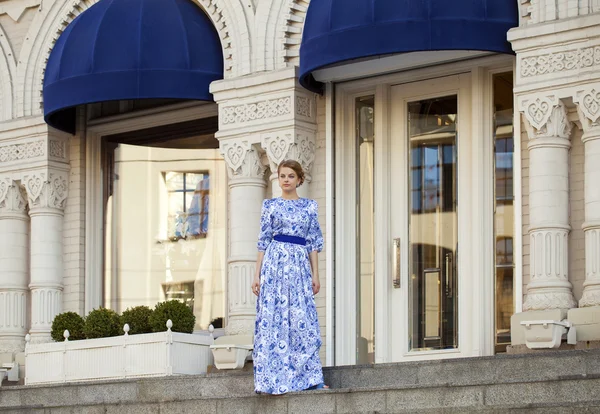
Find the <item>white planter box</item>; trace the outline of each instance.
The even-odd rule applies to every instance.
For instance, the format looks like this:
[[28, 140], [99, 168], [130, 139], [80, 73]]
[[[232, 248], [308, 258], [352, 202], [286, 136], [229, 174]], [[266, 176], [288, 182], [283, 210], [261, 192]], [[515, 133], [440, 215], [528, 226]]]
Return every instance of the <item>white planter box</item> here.
[[205, 374], [208, 366], [213, 364], [213, 358], [210, 346], [213, 342], [212, 335], [187, 334], [169, 331], [165, 332], [122, 336], [96, 339], [37, 344], [27, 343], [25, 353], [26, 374], [25, 385], [106, 380], [114, 379], [182, 375]]

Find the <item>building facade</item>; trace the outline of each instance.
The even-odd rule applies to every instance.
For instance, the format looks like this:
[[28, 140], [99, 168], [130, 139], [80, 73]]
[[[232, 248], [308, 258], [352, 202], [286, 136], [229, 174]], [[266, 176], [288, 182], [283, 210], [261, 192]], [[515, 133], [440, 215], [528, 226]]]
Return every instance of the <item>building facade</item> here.
[[253, 332], [255, 301], [251, 291], [262, 199], [280, 195], [275, 167], [284, 159], [298, 159], [308, 174], [299, 194], [317, 200], [326, 243], [319, 262], [322, 288], [317, 300], [323, 343], [322, 356], [328, 366], [491, 355], [530, 341], [523, 323], [541, 320], [575, 324], [577, 341], [600, 340], [600, 114], [600, 0], [410, 1], [356, 0], [77, 0], [2, 0], [0, 12], [0, 354], [21, 353], [28, 332], [34, 342], [49, 341], [52, 318], [65, 310], [85, 315], [94, 308], [109, 307], [118, 311], [171, 299], [182, 300], [195, 310], [198, 331], [222, 322], [227, 335]]

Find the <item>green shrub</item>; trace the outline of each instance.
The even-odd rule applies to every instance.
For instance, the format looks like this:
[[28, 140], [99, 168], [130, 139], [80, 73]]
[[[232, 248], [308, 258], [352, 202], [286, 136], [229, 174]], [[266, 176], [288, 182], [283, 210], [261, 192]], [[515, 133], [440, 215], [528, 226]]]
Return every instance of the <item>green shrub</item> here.
[[85, 336], [89, 339], [122, 335], [122, 327], [120, 324], [120, 319], [118, 314], [112, 310], [104, 308], [98, 308], [100, 309], [95, 309], [90, 312], [85, 321], [84, 330]]
[[161, 332], [167, 330], [166, 323], [170, 318], [173, 324], [172, 330], [173, 332], [192, 333], [195, 325], [195, 317], [191, 308], [183, 303], [176, 300], [170, 300], [172, 301], [162, 302], [157, 304], [149, 319], [153, 332]]
[[68, 340], [78, 340], [85, 339], [84, 328], [85, 321], [80, 315], [74, 312], [66, 312], [56, 315], [52, 323], [51, 332], [51, 336], [54, 341], [60, 342], [64, 341], [64, 331], [68, 330], [70, 335]]
[[120, 326], [122, 327], [126, 324], [128, 324], [130, 328], [129, 333], [131, 335], [135, 334], [150, 333], [152, 332], [152, 328], [150, 324], [149, 319], [153, 311], [149, 307], [145, 306], [135, 306], [137, 307], [129, 308], [124, 311], [120, 318]]

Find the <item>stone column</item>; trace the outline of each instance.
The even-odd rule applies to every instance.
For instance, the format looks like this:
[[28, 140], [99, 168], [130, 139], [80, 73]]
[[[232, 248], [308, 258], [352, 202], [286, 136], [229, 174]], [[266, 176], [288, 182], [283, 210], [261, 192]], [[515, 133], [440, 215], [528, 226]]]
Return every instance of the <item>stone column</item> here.
[[226, 328], [227, 335], [246, 334], [252, 335], [254, 330], [256, 298], [250, 289], [254, 277], [257, 255], [257, 240], [260, 228], [260, 218], [262, 206], [262, 202], [265, 197], [266, 182], [264, 177], [265, 167], [261, 162], [260, 155], [255, 146], [247, 142], [236, 140], [232, 142], [222, 142], [221, 148], [228, 167], [229, 183], [229, 250], [227, 262], [228, 266], [228, 322]]
[[24, 350], [25, 338], [27, 327], [28, 268], [28, 253], [29, 245], [28, 234], [29, 218], [27, 214], [27, 197], [23, 188], [9, 176], [2, 176], [0, 180], [0, 317], [0, 354], [20, 352]]
[[573, 98], [577, 106], [579, 117], [584, 132], [582, 138], [585, 154], [584, 169], [585, 173], [584, 186], [585, 220], [583, 227], [585, 238], [585, 279], [583, 295], [579, 302], [580, 308], [600, 306], [600, 83], [597, 87], [578, 91]]
[[572, 286], [568, 279], [568, 236], [570, 231], [569, 220], [569, 157], [571, 124], [568, 120], [565, 106], [556, 96], [532, 95], [521, 100], [521, 110], [524, 114], [529, 138], [528, 148], [530, 159], [529, 171], [530, 263], [530, 281], [523, 307], [525, 311], [558, 309], [566, 311], [577, 306], [572, 293]]
[[47, 168], [24, 174], [23, 180], [29, 201], [29, 213], [31, 220], [30, 283], [31, 297], [31, 327], [30, 331], [32, 343], [49, 342], [51, 326], [54, 317], [62, 311], [63, 277], [63, 217], [68, 188], [68, 176], [66, 171]]

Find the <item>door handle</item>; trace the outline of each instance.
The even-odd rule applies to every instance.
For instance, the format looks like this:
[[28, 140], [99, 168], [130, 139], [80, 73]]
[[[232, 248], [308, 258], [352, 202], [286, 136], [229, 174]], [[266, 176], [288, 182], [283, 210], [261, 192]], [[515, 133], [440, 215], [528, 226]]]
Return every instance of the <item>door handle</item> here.
[[453, 268], [452, 259], [452, 253], [447, 253], [445, 256], [445, 272], [446, 270], [445, 279], [445, 291], [447, 297], [452, 297]]
[[401, 242], [400, 238], [395, 238], [392, 245], [393, 251], [393, 265], [392, 280], [392, 284], [394, 289], [400, 288], [401, 282]]

